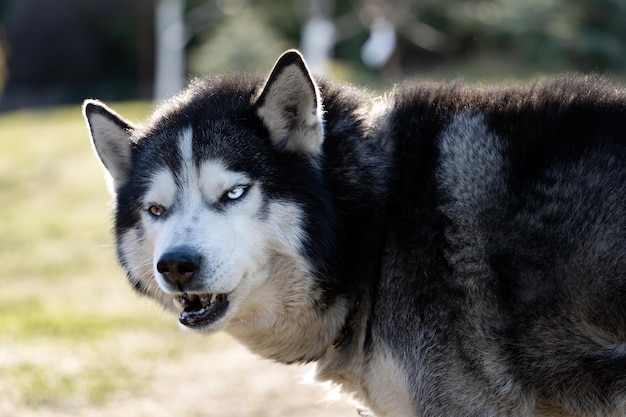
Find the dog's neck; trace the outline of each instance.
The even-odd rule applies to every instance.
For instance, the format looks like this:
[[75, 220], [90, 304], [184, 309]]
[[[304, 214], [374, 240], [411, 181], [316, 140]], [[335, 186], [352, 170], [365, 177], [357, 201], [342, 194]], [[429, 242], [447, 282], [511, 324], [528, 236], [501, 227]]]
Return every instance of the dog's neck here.
[[330, 300], [316, 284], [316, 278], [308, 267], [300, 260], [284, 255], [274, 258], [268, 270], [259, 273], [267, 274], [267, 279], [263, 280], [263, 286], [255, 291], [255, 297], [259, 300], [252, 303], [228, 324], [226, 331], [251, 350], [263, 357], [285, 363], [299, 363], [315, 361], [325, 354], [326, 350], [339, 340], [352, 307], [346, 296], [339, 295]]
[[274, 318], [269, 322], [263, 322], [263, 319], [229, 324], [227, 331], [234, 337], [253, 352], [265, 358], [288, 364], [297, 363], [304, 363], [318, 360], [339, 338], [342, 328], [338, 323], [342, 321], [346, 314], [347, 309], [343, 300], [338, 300], [337, 304], [329, 307], [322, 314], [309, 308], [309, 312], [304, 309], [291, 309], [290, 313], [285, 313], [282, 317]]
[[366, 345], [372, 336], [369, 332], [370, 309], [372, 300], [370, 295], [371, 291], [368, 289], [362, 293], [353, 305], [353, 309], [349, 314], [341, 336], [334, 345], [329, 347], [324, 354], [317, 362], [316, 374], [315, 376], [318, 381], [329, 381], [342, 387], [343, 392], [362, 392], [358, 382], [361, 378], [365, 368], [364, 366], [367, 361], [366, 355], [369, 350]]

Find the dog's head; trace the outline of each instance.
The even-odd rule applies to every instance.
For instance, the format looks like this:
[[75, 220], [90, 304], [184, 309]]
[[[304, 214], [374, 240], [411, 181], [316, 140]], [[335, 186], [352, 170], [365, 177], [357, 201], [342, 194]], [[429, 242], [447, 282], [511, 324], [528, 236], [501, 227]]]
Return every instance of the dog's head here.
[[233, 76], [196, 82], [178, 96], [161, 106], [146, 125], [135, 126], [98, 101], [88, 100], [83, 107], [95, 150], [110, 177], [110, 187], [115, 199], [115, 234], [119, 260], [135, 289], [178, 311], [181, 323], [190, 328], [211, 331], [239, 323], [260, 325], [295, 306], [319, 302], [321, 295], [315, 279], [316, 271], [323, 267], [325, 248], [333, 239], [332, 202], [324, 189], [320, 166], [323, 138], [323, 121], [319, 91], [299, 53], [289, 50], [277, 62], [268, 78]]

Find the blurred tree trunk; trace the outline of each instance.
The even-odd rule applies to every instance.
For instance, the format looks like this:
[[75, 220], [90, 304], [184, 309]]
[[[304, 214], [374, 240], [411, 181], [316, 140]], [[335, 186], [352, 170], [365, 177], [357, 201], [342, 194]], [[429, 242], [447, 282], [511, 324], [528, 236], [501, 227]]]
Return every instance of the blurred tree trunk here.
[[156, 67], [155, 72], [154, 100], [159, 101], [164, 100], [173, 96], [183, 87], [185, 75], [185, 37], [184, 4], [183, 0], [157, 0], [155, 12]]
[[333, 49], [335, 45], [337, 36], [335, 24], [332, 19], [334, 11], [334, 0], [311, 0], [309, 3], [309, 15], [302, 29], [300, 48], [311, 69], [314, 73], [324, 73], [328, 63], [332, 57]]
[[136, 5], [135, 14], [135, 18], [137, 30], [136, 49], [136, 55], [138, 86], [139, 97], [143, 99], [152, 99], [154, 86], [155, 60], [155, 47], [154, 43], [155, 31], [155, 20], [154, 16], [155, 12], [155, 0], [138, 0]]

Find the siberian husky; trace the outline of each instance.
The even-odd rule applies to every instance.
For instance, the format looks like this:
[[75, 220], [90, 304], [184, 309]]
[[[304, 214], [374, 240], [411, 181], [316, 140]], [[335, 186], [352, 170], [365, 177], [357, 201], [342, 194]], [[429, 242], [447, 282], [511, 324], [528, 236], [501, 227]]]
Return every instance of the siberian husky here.
[[183, 326], [206, 333], [225, 330], [254, 352], [283, 363], [317, 362], [317, 378], [338, 384], [364, 402], [375, 415], [404, 417], [471, 416], [626, 416], [626, 91], [598, 77], [563, 77], [525, 86], [480, 86], [408, 83], [379, 98], [366, 91], [313, 78], [299, 52], [289, 51], [280, 57], [268, 77], [236, 74], [196, 81], [178, 96], [159, 107], [147, 123], [135, 126], [98, 101], [87, 100], [83, 108], [95, 149], [108, 174], [115, 203], [115, 237], [118, 257], [133, 288], [174, 312]]

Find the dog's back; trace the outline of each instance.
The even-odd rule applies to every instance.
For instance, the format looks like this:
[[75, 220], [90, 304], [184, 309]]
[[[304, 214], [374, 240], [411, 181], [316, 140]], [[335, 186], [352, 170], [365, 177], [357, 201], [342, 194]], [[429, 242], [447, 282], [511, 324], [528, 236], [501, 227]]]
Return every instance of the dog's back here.
[[397, 101], [389, 122], [395, 169], [389, 195], [389, 232], [374, 310], [373, 332], [394, 351], [423, 415], [530, 415], [535, 407], [546, 415], [624, 415], [626, 411], [626, 205], [626, 96], [598, 79], [560, 79], [528, 89], [469, 90], [461, 86], [445, 89], [406, 89]]

